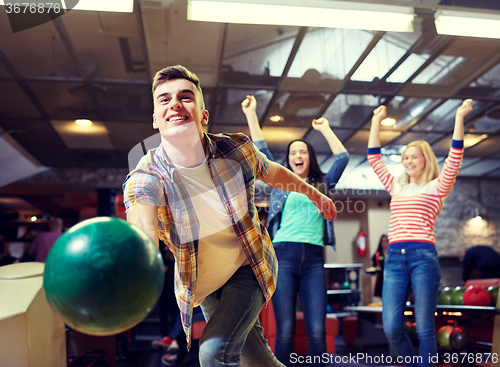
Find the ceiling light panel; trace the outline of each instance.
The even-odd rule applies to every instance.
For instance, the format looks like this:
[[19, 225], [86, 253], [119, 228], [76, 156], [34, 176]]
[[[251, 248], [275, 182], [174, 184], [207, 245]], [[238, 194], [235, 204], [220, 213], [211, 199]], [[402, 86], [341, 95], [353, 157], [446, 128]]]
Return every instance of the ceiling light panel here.
[[470, 11], [465, 12], [452, 10], [438, 10], [435, 14], [435, 21], [436, 29], [438, 34], [487, 38], [500, 38], [500, 13], [492, 11], [485, 13]]
[[[118, 12], [133, 12], [133, 0], [105, 0], [107, 1], [99, 0], [79, 0], [75, 6], [71, 9], [78, 10], [95, 11]], [[69, 2], [63, 1], [65, 4], [65, 8], [68, 8], [73, 1]]]
[[306, 4], [299, 0], [269, 0], [233, 1], [221, 0], [217, 1], [203, 0], [188, 0], [188, 20], [228, 23], [265, 24], [338, 28], [347, 28], [404, 32], [413, 32], [413, 8], [406, 6], [400, 6], [339, 1], [308, 0]]

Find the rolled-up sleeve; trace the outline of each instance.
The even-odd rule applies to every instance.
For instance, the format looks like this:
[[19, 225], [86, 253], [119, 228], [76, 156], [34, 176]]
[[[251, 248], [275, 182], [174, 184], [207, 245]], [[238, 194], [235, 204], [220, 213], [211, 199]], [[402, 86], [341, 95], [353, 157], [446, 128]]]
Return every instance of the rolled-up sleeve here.
[[153, 206], [160, 206], [165, 205], [164, 191], [162, 186], [161, 179], [155, 175], [141, 170], [133, 170], [127, 177], [123, 185], [124, 203], [127, 213], [134, 205], [139, 204]]

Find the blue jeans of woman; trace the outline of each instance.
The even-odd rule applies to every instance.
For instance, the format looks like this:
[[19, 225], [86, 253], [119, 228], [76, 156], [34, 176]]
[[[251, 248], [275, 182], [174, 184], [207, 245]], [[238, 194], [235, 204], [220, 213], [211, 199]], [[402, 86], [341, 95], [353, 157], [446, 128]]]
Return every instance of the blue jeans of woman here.
[[[398, 356], [403, 359], [397, 362], [399, 364], [403, 363], [407, 366], [434, 366], [430, 358], [437, 355], [435, 331], [435, 313], [441, 273], [437, 255], [434, 249], [411, 248], [407, 249], [393, 249], [389, 247], [385, 261], [383, 291], [382, 295], [383, 305], [383, 322], [385, 335]], [[419, 343], [419, 357], [415, 356], [412, 344], [408, 336], [404, 331], [404, 309], [412, 286], [415, 300], [414, 312]]]
[[304, 321], [308, 342], [308, 356], [313, 358], [314, 363], [310, 366], [325, 366], [321, 361], [321, 357], [326, 351], [326, 337], [325, 328], [327, 293], [326, 278], [324, 267], [324, 247], [302, 243], [279, 242], [274, 244], [279, 266], [277, 288], [272, 298], [273, 305], [276, 322], [276, 334], [275, 355], [285, 366], [291, 366], [291, 356], [293, 352], [296, 316], [296, 307], [297, 293], [299, 295], [304, 317]]
[[201, 367], [237, 366], [284, 367], [274, 356], [263, 335], [263, 330], [258, 320], [259, 314], [265, 302], [265, 299], [251, 267], [247, 265], [239, 268], [231, 278], [220, 288], [208, 296], [201, 305], [207, 323], [200, 339], [200, 347], [199, 358]]

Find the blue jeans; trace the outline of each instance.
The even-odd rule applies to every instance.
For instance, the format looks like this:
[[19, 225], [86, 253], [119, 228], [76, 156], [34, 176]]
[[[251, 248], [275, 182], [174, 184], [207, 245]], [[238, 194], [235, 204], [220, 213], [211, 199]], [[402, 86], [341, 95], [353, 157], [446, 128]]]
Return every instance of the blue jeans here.
[[[435, 313], [441, 274], [437, 254], [434, 250], [418, 248], [401, 250], [389, 247], [385, 261], [383, 291], [382, 297], [383, 303], [383, 322], [385, 335], [398, 356], [408, 358], [403, 361], [406, 366], [434, 366], [429, 357], [437, 356], [437, 349], [435, 331]], [[416, 359], [411, 341], [404, 331], [404, 314], [405, 306], [410, 290], [411, 285], [415, 297], [415, 307], [414, 312], [419, 343], [419, 355], [420, 359]]]
[[[274, 244], [279, 266], [277, 288], [272, 298], [273, 305], [276, 322], [276, 334], [275, 355], [285, 366], [291, 366], [290, 354], [293, 353], [296, 318], [296, 303], [298, 293], [304, 315], [304, 321], [308, 342], [308, 353], [309, 357], [318, 356], [320, 362], [322, 354], [326, 352], [326, 338], [325, 325], [327, 296], [326, 277], [324, 269], [324, 247], [302, 243], [279, 242]], [[310, 365], [313, 366], [323, 366], [323, 363]]]
[[263, 330], [258, 321], [259, 314], [265, 302], [265, 299], [251, 267], [247, 265], [239, 268], [231, 278], [220, 288], [208, 296], [201, 305], [207, 323], [200, 339], [199, 361], [201, 367], [224, 366], [251, 366], [268, 367], [283, 366], [274, 356], [263, 335]]

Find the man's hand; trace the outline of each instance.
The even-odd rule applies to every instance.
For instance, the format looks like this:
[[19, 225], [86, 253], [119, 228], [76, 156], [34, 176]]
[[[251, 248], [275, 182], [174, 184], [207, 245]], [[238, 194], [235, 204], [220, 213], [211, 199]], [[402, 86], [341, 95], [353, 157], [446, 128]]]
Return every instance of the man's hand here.
[[331, 199], [314, 188], [311, 194], [307, 195], [308, 197], [318, 209], [318, 214], [322, 214], [324, 218], [328, 220], [332, 220], [337, 218], [337, 210], [334, 203]]

